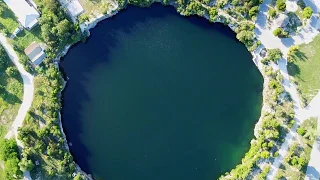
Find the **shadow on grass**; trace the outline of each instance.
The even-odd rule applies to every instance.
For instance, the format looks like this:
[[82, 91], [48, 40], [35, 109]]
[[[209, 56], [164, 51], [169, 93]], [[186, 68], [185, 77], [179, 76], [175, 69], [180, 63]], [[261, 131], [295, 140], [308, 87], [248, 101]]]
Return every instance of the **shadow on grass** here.
[[3, 1], [0, 1], [0, 5], [3, 9], [2, 11], [1, 18], [6, 19], [16, 19], [15, 15], [14, 14]]
[[306, 61], [307, 59], [307, 57], [304, 52], [303, 52], [299, 50], [297, 50], [294, 55], [295, 57], [295, 59], [294, 57], [295, 61]]
[[293, 76], [297, 76], [300, 75], [300, 70], [299, 65], [298, 67], [295, 63], [289, 62], [288, 63], [288, 67], [287, 65], [289, 75]]
[[17, 104], [15, 103], [21, 104], [22, 102], [17, 96], [7, 91], [2, 87], [2, 89], [0, 86], [0, 94], [4, 95], [2, 96], [5, 102], [7, 102], [9, 104]]

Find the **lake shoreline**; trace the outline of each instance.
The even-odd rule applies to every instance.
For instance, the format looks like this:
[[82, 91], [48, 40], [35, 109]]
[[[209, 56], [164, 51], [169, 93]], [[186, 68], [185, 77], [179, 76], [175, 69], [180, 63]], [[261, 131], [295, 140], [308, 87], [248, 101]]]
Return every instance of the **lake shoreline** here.
[[[90, 36], [90, 30], [96, 26], [98, 25], [98, 23], [115, 15], [119, 12], [124, 10], [128, 7], [124, 7], [124, 9], [119, 10], [115, 9], [109, 12], [110, 14], [105, 15], [101, 15], [98, 17], [92, 20], [87, 24], [81, 28], [84, 34], [87, 34], [87, 38], [91, 37]], [[259, 52], [255, 51], [250, 51], [247, 49], [251, 54], [252, 56], [252, 60], [257, 68], [258, 68], [264, 80], [263, 85], [262, 106], [261, 113], [266, 110], [265, 97], [265, 93], [266, 86], [268, 86], [269, 79], [264, 73], [262, 69], [262, 65], [257, 64], [257, 62], [255, 59], [259, 56]], [[70, 49], [71, 48], [79, 42], [76, 43], [71, 45], [68, 45], [57, 57], [55, 61], [56, 61], [60, 71], [63, 74], [64, 84], [62, 91], [60, 93], [60, 99], [63, 98], [63, 92], [67, 86], [68, 78], [66, 74], [60, 66], [60, 62], [61, 58], [67, 54]], [[258, 134], [258, 130], [260, 127], [263, 116], [261, 114], [260, 117], [258, 121], [256, 122], [254, 130], [254, 138], [257, 138]], [[80, 166], [76, 163], [75, 162], [78, 172], [84, 175], [89, 179], [93, 179], [93, 177], [82, 170]], [[66, 146], [70, 145], [69, 144], [66, 136], [64, 133], [61, 118], [59, 120], [59, 124], [61, 128], [61, 130], [64, 136], [63, 136], [66, 142]], [[235, 27], [231, 24], [226, 24], [222, 21], [217, 21], [213, 23], [221, 23], [227, 25], [236, 35], [235, 31]], [[159, 1], [154, 1], [151, 5], [154, 3], [162, 3]], [[175, 5], [171, 4], [170, 6], [172, 6], [176, 9]], [[208, 17], [203, 16], [205, 17], [204, 18], [208, 20]], [[59, 117], [61, 113], [60, 111], [59, 115]], [[199, 17], [199, 18], [203, 18], [203, 17]], [[70, 151], [69, 146], [68, 149]], [[237, 38], [236, 41], [238, 41]], [[144, 8], [146, 7], [141, 7]]]

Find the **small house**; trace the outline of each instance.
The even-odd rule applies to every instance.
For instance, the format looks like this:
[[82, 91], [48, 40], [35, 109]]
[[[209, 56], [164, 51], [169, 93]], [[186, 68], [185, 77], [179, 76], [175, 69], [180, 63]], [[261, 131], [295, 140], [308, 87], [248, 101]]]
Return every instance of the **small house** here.
[[282, 28], [287, 26], [289, 22], [289, 17], [287, 15], [283, 14], [279, 14], [274, 21], [275, 26], [280, 27]]
[[36, 67], [37, 66], [43, 61], [46, 56], [46, 54], [43, 47], [41, 47], [38, 43], [34, 42], [30, 44], [24, 51], [25, 53]]

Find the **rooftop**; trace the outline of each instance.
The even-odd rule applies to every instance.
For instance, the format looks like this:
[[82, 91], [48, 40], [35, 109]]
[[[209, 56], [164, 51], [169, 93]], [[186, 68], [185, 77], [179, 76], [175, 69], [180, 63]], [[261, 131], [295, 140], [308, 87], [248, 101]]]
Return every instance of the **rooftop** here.
[[15, 14], [19, 21], [21, 25], [23, 25], [25, 28], [30, 29], [35, 26], [38, 22], [37, 17], [38, 19], [40, 15], [36, 10], [36, 9], [30, 5], [24, 0], [4, 0], [4, 1], [8, 6]]
[[37, 66], [38, 65], [43, 61], [46, 56], [46, 55], [43, 49], [38, 43], [34, 42], [30, 44], [24, 51], [25, 53], [33, 63], [33, 64]]

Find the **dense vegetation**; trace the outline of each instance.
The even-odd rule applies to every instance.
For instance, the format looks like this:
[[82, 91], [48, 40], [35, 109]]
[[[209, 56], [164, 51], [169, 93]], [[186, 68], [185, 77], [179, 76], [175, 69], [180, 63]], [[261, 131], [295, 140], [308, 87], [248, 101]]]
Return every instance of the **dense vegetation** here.
[[46, 51], [48, 58], [52, 59], [56, 57], [57, 53], [64, 48], [66, 44], [70, 44], [75, 42], [79, 40], [80, 33], [79, 32], [79, 27], [77, 24], [73, 24], [67, 17], [63, 9], [57, 1], [53, 0], [35, 0], [38, 7], [41, 12], [41, 16], [39, 20], [41, 27], [41, 34], [43, 39], [48, 47]]
[[0, 155], [0, 160], [4, 162], [5, 170], [4, 168], [5, 178], [7, 180], [20, 179], [22, 176], [22, 172], [19, 167], [18, 162], [19, 164], [19, 156], [18, 147], [16, 141], [13, 139], [8, 140], [6, 139], [1, 139], [0, 142], [0, 150], [1, 148]]
[[[71, 178], [72, 173], [75, 172], [75, 164], [73, 163], [73, 159], [65, 145], [62, 133], [59, 126], [59, 117], [58, 115], [61, 105], [59, 101], [59, 93], [62, 89], [63, 83], [60, 72], [52, 63], [43, 74], [39, 74], [35, 79], [35, 97], [31, 108], [26, 117], [23, 128], [19, 128], [19, 134], [18, 139], [24, 143], [25, 147], [23, 150], [22, 159], [27, 163], [26, 167], [34, 176], [41, 175], [41, 177], [47, 177], [48, 179]], [[38, 161], [41, 166], [33, 166], [29, 161], [33, 162]]]
[[[12, 142], [4, 139], [4, 137], [13, 121], [18, 111], [19, 106], [20, 106], [23, 93], [22, 79], [18, 71], [9, 58], [3, 47], [0, 44], [0, 115], [1, 119], [0, 124], [0, 153], [7, 153], [3, 151], [5, 151], [8, 143]], [[0, 166], [0, 179], [12, 179], [13, 174], [17, 173], [19, 176], [19, 172], [15, 171], [14, 169], [19, 161], [18, 162], [16, 156], [4, 156], [4, 155], [0, 158], [4, 163], [5, 168], [3, 171]]]

